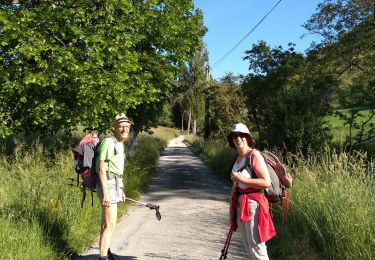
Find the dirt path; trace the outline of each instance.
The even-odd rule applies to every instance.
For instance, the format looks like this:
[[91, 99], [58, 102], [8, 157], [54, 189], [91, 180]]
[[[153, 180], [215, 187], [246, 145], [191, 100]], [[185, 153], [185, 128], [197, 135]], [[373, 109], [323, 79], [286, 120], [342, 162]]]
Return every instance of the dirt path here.
[[[117, 254], [121, 260], [168, 259], [219, 259], [229, 226], [228, 221], [228, 212], [230, 188], [228, 184], [221, 181], [190, 151], [183, 142], [183, 136], [171, 141], [169, 145], [162, 154], [157, 168], [149, 188], [140, 201], [149, 202], [160, 205], [161, 221], [156, 219], [154, 210], [149, 210], [146, 206], [133, 205], [117, 226], [111, 244], [111, 250]], [[238, 232], [233, 235], [229, 250], [228, 259], [246, 259], [239, 236]], [[97, 242], [83, 255], [76, 259], [98, 259], [98, 247]]]

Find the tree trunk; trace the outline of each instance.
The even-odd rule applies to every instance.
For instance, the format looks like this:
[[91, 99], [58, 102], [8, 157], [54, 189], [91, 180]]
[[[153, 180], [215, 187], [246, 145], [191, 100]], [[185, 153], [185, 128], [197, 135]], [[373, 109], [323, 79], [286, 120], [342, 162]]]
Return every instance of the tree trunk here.
[[191, 123], [192, 109], [190, 105], [189, 112], [189, 116], [188, 121], [187, 132], [188, 136], [190, 133]]
[[205, 102], [205, 121], [204, 134], [204, 138], [207, 139], [209, 138], [210, 132], [210, 125], [209, 108], [209, 98], [207, 94], [206, 93]]
[[193, 121], [193, 129], [192, 134], [195, 135], [197, 134], [197, 123], [195, 118]]
[[183, 134], [184, 128], [184, 123], [183, 116], [181, 116], [181, 130]]
[[256, 109], [252, 109], [252, 111], [251, 109], [252, 113], [257, 129], [259, 134], [261, 132], [260, 129], [259, 123], [258, 120], [257, 113]]
[[131, 144], [131, 146], [137, 137], [140, 131], [141, 127], [140, 125], [136, 124], [135, 123], [132, 127], [130, 134], [129, 132], [129, 137], [128, 139]]
[[134, 158], [136, 152], [138, 148], [138, 143], [136, 140], [137, 137], [140, 131], [141, 127], [140, 125], [134, 124], [132, 127], [128, 137], [125, 141], [124, 143], [127, 151], [127, 155], [130, 159]]

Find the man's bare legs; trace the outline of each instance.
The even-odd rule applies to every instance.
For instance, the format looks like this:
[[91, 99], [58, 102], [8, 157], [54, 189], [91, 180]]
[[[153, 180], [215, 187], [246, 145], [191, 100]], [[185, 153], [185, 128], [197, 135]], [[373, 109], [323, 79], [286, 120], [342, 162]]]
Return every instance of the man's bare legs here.
[[110, 207], [102, 206], [102, 220], [100, 238], [99, 242], [100, 250], [100, 256], [106, 256], [108, 251], [113, 231], [116, 225], [117, 219], [117, 204], [111, 204], [111, 206]]

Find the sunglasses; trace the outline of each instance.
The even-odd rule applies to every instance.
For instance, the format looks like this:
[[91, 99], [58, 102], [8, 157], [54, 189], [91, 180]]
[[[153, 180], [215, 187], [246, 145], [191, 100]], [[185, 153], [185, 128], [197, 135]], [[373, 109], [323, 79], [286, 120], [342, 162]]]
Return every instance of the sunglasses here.
[[243, 138], [247, 137], [248, 135], [244, 133], [232, 133], [231, 135], [232, 139], [237, 139], [238, 137]]
[[129, 125], [125, 125], [121, 126], [122, 125], [117, 125], [117, 128], [121, 130], [129, 130], [130, 128], [130, 126]]

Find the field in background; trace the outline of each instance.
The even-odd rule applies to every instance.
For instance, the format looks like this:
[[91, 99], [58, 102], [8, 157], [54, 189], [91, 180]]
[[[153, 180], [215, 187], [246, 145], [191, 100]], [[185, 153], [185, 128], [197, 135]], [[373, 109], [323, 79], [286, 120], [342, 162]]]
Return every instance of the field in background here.
[[[327, 125], [331, 128], [331, 132], [333, 136], [333, 140], [332, 141], [335, 146], [341, 149], [346, 143], [350, 133], [349, 125], [346, 125], [344, 121], [340, 117], [336, 115], [331, 116], [327, 117]], [[359, 126], [365, 121], [369, 119], [370, 113], [370, 109], [362, 109], [358, 108], [359, 114], [355, 121]], [[363, 147], [367, 152], [373, 156], [375, 156], [375, 139], [373, 142], [368, 143]], [[372, 126], [373, 128], [375, 125], [375, 116], [366, 124], [367, 129]], [[348, 116], [350, 115], [350, 109], [342, 109], [336, 111]], [[352, 134], [353, 136], [359, 133], [359, 129], [353, 129]]]

